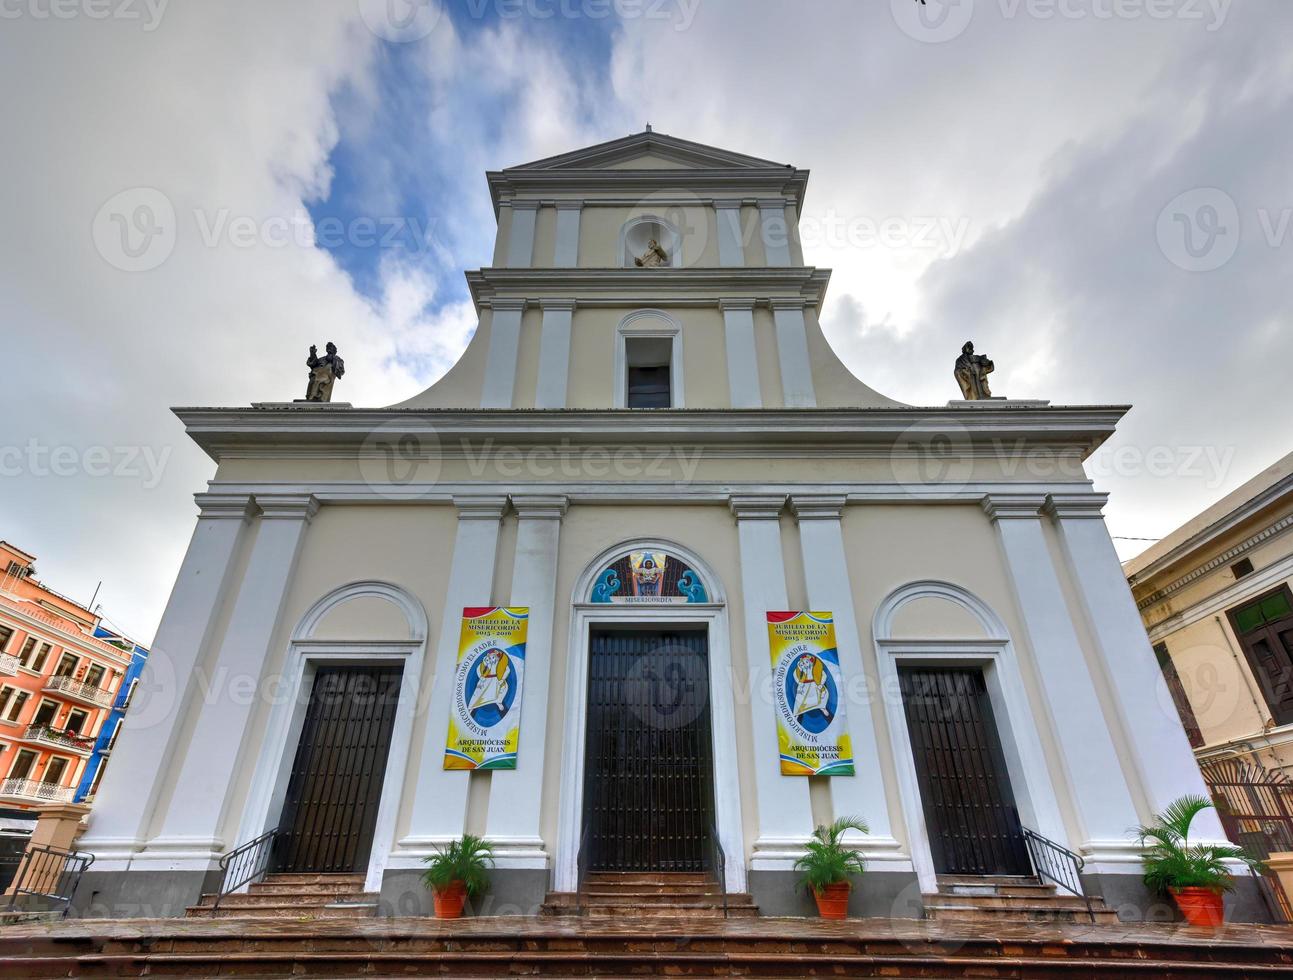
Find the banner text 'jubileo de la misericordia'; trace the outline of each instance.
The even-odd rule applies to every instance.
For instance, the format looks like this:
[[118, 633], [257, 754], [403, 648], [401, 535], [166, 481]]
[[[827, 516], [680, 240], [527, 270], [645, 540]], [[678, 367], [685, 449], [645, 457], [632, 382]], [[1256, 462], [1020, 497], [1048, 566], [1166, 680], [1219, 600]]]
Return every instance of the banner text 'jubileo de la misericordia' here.
[[470, 607], [463, 610], [458, 658], [455, 671], [444, 764], [445, 770], [504, 770], [517, 768], [529, 608]]
[[781, 773], [793, 776], [828, 775], [832, 776], [855, 775], [854, 760], [846, 715], [844, 680], [839, 661], [832, 614], [828, 612], [767, 612], [772, 671], [772, 699], [777, 723]]

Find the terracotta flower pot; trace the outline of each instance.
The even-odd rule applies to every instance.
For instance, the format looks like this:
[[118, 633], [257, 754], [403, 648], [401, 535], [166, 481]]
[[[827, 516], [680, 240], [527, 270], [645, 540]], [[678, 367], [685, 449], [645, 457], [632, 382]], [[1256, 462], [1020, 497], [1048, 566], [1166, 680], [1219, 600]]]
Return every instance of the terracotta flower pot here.
[[1211, 927], [1221, 926], [1224, 921], [1224, 908], [1223, 897], [1220, 893], [1210, 889], [1198, 887], [1170, 888], [1169, 890], [1189, 925]]
[[816, 902], [821, 918], [841, 920], [847, 918], [849, 897], [851, 888], [850, 883], [846, 881], [832, 884], [814, 892]]
[[443, 889], [433, 891], [433, 896], [435, 915], [437, 919], [456, 919], [461, 917], [466, 897], [466, 891], [465, 884], [461, 881], [454, 881]]

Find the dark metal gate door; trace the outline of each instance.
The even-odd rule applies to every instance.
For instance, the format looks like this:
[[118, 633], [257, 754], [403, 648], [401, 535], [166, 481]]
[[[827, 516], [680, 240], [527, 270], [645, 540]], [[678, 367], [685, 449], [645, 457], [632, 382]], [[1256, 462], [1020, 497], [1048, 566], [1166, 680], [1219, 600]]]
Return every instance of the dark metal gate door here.
[[276, 843], [276, 869], [286, 872], [349, 873], [367, 869], [401, 680], [401, 668], [320, 668], [316, 674], [279, 824], [283, 834]]
[[938, 873], [962, 875], [1028, 875], [1032, 872], [984, 678], [981, 670], [902, 668], [900, 680], [934, 864]]
[[588, 871], [704, 871], [713, 813], [712, 754], [707, 638], [704, 633], [594, 632], [591, 639], [585, 764], [584, 821]]

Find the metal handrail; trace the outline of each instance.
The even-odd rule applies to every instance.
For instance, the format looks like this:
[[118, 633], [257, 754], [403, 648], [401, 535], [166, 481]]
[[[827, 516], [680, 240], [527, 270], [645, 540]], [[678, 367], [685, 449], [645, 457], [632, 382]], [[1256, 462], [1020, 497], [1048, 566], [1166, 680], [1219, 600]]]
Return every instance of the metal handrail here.
[[222, 899], [245, 885], [261, 878], [268, 869], [275, 841], [279, 834], [279, 828], [274, 828], [222, 856], [218, 861], [222, 874], [220, 887], [213, 904], [213, 909], [218, 908]]
[[9, 910], [15, 911], [20, 896], [31, 896], [62, 904], [62, 915], [66, 916], [82, 875], [95, 861], [94, 855], [84, 852], [64, 850], [41, 845], [29, 845], [24, 853], [11, 887]]
[[710, 857], [714, 864], [718, 882], [722, 895], [724, 919], [728, 918], [728, 896], [726, 880], [726, 859], [725, 852], [718, 835], [715, 825], [711, 822], [709, 826], [709, 835], [711, 848]]
[[1080, 876], [1086, 862], [1081, 856], [1027, 828], [1021, 828], [1035, 875], [1041, 884], [1045, 884], [1047, 880], [1083, 900], [1089, 917], [1092, 923], [1096, 921], [1091, 899], [1084, 891]]

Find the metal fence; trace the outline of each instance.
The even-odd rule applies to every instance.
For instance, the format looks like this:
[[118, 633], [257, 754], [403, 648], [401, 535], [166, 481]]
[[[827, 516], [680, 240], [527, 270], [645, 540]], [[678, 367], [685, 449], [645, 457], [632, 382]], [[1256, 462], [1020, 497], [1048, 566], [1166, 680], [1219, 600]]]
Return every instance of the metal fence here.
[[[1206, 762], [1200, 766], [1228, 838], [1264, 862], [1272, 853], [1293, 851], [1293, 785], [1282, 773], [1270, 773], [1259, 765], [1243, 759], [1233, 758]], [[1275, 874], [1267, 872], [1259, 878], [1264, 897], [1276, 922], [1293, 923], [1293, 906]]]
[[82, 875], [94, 862], [93, 854], [63, 850], [40, 845], [29, 845], [23, 855], [10, 890], [8, 907], [10, 911], [54, 911], [66, 914]]

